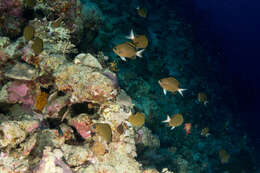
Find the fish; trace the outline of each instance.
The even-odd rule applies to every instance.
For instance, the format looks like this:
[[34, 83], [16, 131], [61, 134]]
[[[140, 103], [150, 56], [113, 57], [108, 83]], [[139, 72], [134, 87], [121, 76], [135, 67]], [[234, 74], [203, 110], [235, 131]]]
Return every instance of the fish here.
[[143, 7], [139, 7], [139, 6], [135, 9], [137, 10], [137, 14], [141, 17], [146, 18], [147, 16], [147, 9]]
[[230, 158], [230, 154], [224, 149], [220, 149], [219, 152], [218, 152], [221, 163], [224, 164], [228, 163]]
[[206, 93], [202, 92], [199, 92], [198, 95], [198, 100], [199, 102], [204, 104], [205, 105], [209, 104], [208, 103], [208, 99]]
[[176, 114], [171, 117], [168, 115], [167, 114], [167, 119], [161, 122], [165, 123], [169, 123], [168, 124], [171, 128], [172, 131], [175, 127], [182, 125], [183, 121], [184, 121], [183, 116], [183, 115], [179, 113], [177, 114]]
[[186, 132], [186, 136], [192, 132], [190, 131], [192, 126], [192, 124], [190, 123], [185, 123], [184, 128]]
[[136, 48], [143, 49], [147, 48], [148, 44], [148, 40], [146, 36], [144, 35], [136, 35], [136, 37], [133, 31], [133, 29], [131, 29], [129, 36], [126, 36], [126, 38], [132, 40], [132, 42], [135, 46]]
[[135, 45], [133, 43], [129, 42], [125, 42], [123, 43], [122, 43], [118, 45], [113, 48], [114, 53], [118, 55], [123, 61], [126, 61], [126, 58], [133, 59], [137, 58], [136, 57], [136, 56], [141, 57], [142, 57], [142, 53], [144, 50], [145, 49], [137, 50]]
[[163, 89], [164, 94], [166, 95], [167, 91], [169, 91], [175, 94], [177, 92], [179, 92], [182, 97], [183, 95], [183, 91], [188, 90], [186, 89], [179, 88], [179, 84], [178, 80], [177, 80], [173, 77], [166, 77], [168, 78], [163, 78], [158, 81], [159, 84]]
[[200, 134], [203, 136], [208, 137], [210, 135], [209, 130], [209, 129], [210, 128], [206, 127], [202, 129]]
[[145, 114], [143, 113], [138, 112], [134, 115], [131, 115], [128, 119], [128, 120], [131, 124], [131, 125], [135, 127], [140, 128], [144, 125], [145, 121]]

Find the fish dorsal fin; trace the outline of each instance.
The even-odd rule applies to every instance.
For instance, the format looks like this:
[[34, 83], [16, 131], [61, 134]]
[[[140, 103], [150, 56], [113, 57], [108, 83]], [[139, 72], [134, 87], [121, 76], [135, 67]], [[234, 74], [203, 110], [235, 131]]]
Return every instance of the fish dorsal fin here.
[[133, 40], [135, 38], [134, 33], [132, 28], [129, 35], [130, 36], [126, 36], [127, 39], [129, 39]]

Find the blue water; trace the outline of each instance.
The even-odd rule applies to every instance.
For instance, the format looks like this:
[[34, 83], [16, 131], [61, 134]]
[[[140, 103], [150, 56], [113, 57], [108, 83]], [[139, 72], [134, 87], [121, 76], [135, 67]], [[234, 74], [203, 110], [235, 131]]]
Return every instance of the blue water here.
[[247, 133], [251, 142], [250, 144], [256, 148], [256, 152], [260, 153], [260, 128], [259, 124], [260, 116], [260, 112], [259, 108], [260, 104], [259, 97], [260, 99], [260, 71], [259, 67], [260, 63], [259, 47], [260, 35], [259, 31], [260, 25], [259, 16], [260, 18], [260, 12], [259, 10], [260, 2], [255, 0], [251, 1], [239, 0], [235, 1], [229, 0], [216, 0], [206, 1], [198, 0], [190, 1], [184, 0], [178, 3], [184, 10], [179, 10], [179, 13], [184, 16], [191, 23], [196, 34], [196, 38], [201, 41], [205, 48], [212, 54], [219, 55], [215, 57], [220, 60], [222, 67], [219, 71], [224, 74], [225, 78], [224, 79], [230, 86], [237, 102], [237, 106], [234, 111], [238, 120], [244, 125], [240, 130]]
[[225, 80], [230, 83], [233, 92], [236, 96], [239, 105], [237, 112], [239, 118], [244, 122], [249, 133], [255, 142], [259, 144], [259, 121], [260, 113], [259, 108], [260, 104], [259, 100], [260, 78], [260, 71], [259, 67], [260, 63], [259, 49], [260, 33], [259, 34], [260, 23], [259, 19], [260, 15], [259, 6], [260, 6], [260, 2], [255, 0], [250, 2], [243, 0], [232, 1], [230, 0], [216, 0], [206, 1], [198, 0], [190, 1], [182, 0], [182, 6], [185, 11], [178, 11], [183, 15], [191, 22], [197, 35], [195, 36], [203, 43], [207, 43], [208, 48], [218, 53], [222, 63], [222, 69], [218, 69], [224, 73]]

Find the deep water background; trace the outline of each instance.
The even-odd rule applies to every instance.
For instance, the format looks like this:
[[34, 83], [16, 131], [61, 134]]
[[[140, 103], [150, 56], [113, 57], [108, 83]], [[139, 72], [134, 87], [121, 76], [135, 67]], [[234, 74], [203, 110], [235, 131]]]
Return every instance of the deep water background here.
[[239, 120], [244, 125], [242, 131], [246, 131], [250, 139], [251, 143], [259, 152], [260, 138], [260, 127], [259, 123], [260, 117], [260, 113], [259, 109], [260, 103], [259, 99], [260, 97], [260, 66], [259, 46], [260, 36], [259, 32], [260, 24], [260, 10], [259, 12], [260, 1], [232, 0], [212, 0], [208, 1], [200, 0], [183, 0], [181, 1], [168, 1], [167, 4], [168, 8], [176, 8], [181, 16], [185, 17], [188, 22], [191, 23], [194, 31], [195, 37], [200, 43], [211, 55], [215, 56], [216, 60], [220, 61], [222, 65], [219, 72], [224, 74], [224, 81], [230, 85], [232, 89], [231, 93], [233, 94], [237, 105], [234, 109], [235, 114]]

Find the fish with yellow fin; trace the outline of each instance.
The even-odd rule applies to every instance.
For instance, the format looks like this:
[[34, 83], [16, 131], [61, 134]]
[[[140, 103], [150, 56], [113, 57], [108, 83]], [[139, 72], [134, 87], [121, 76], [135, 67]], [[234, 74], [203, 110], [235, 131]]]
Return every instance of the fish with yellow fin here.
[[139, 5], [136, 9], [139, 16], [145, 18], [147, 17], [147, 9], [143, 7], [139, 7]]
[[167, 119], [161, 122], [165, 123], [169, 123], [168, 124], [171, 128], [172, 131], [174, 128], [179, 126], [183, 124], [184, 121], [183, 116], [183, 115], [179, 113], [174, 115], [170, 118], [169, 115], [167, 115]]
[[198, 95], [198, 100], [199, 102], [204, 104], [205, 105], [209, 104], [208, 103], [208, 99], [206, 93], [202, 92], [199, 92]]
[[140, 128], [144, 125], [145, 121], [145, 114], [143, 113], [137, 112], [136, 114], [129, 116], [128, 120], [132, 126], [139, 128]]
[[135, 48], [144, 49], [148, 46], [148, 40], [146, 36], [144, 35], [136, 35], [135, 37], [135, 35], [132, 29], [131, 28], [130, 35], [125, 38], [132, 40], [132, 43], [137, 47]]
[[[133, 30], [131, 30], [130, 35], [125, 38], [133, 40], [130, 42], [125, 42], [118, 45], [113, 48], [114, 53], [118, 55], [124, 61], [126, 61], [126, 58], [133, 59], [134, 59], [137, 57], [135, 56], [142, 57], [142, 53], [148, 45], [148, 40], [146, 36], [144, 35], [135, 36]], [[140, 49], [142, 50], [137, 50]]]
[[126, 61], [126, 58], [133, 59], [137, 58], [136, 57], [136, 56], [141, 57], [142, 57], [142, 53], [144, 50], [145, 49], [139, 50], [137, 52], [137, 50], [134, 44], [130, 42], [124, 42], [126, 43], [122, 43], [118, 45], [113, 48], [114, 53], [118, 55], [123, 61]]
[[163, 78], [158, 81], [159, 84], [163, 89], [164, 94], [166, 95], [167, 91], [169, 91], [175, 94], [177, 92], [179, 92], [182, 97], [183, 95], [183, 91], [188, 90], [186, 89], [179, 88], [179, 81], [177, 80], [173, 77], [165, 77], [167, 78]]

